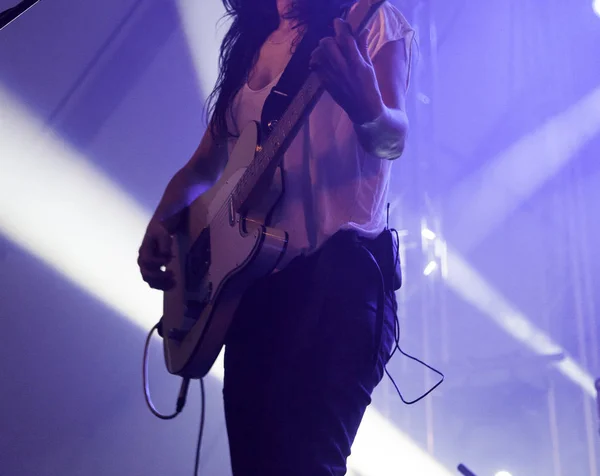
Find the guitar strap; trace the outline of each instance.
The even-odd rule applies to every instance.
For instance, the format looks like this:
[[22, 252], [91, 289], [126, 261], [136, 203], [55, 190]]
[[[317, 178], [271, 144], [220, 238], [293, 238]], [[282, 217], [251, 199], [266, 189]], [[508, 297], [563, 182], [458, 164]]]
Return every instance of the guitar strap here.
[[269, 135], [276, 123], [282, 116], [308, 77], [310, 72], [309, 67], [310, 58], [311, 54], [318, 45], [319, 41], [323, 38], [334, 34], [332, 20], [326, 23], [324, 27], [309, 29], [300, 42], [277, 84], [273, 87], [264, 104], [261, 115], [261, 130], [263, 134]]

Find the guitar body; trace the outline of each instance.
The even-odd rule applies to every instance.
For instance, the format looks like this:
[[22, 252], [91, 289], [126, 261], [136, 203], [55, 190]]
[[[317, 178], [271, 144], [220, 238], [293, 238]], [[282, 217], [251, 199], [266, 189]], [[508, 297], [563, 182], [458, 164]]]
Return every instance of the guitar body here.
[[268, 189], [261, 196], [261, 201], [253, 206], [251, 215], [241, 216], [233, 205], [232, 193], [255, 155], [259, 130], [257, 123], [251, 123], [242, 133], [218, 182], [209, 190], [190, 205], [182, 232], [175, 234], [173, 242], [173, 258], [167, 269], [174, 273], [177, 287], [165, 293], [162, 325], [166, 365], [170, 373], [189, 378], [202, 378], [208, 373], [223, 346], [227, 332], [243, 294], [257, 278], [270, 274], [283, 256], [287, 243], [287, 233], [265, 226], [266, 220], [279, 199], [283, 190], [279, 168]]

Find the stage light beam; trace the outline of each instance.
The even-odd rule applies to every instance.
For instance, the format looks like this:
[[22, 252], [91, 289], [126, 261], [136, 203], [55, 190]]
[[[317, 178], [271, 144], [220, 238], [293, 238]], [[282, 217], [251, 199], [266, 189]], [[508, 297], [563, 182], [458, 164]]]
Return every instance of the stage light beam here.
[[467, 252], [477, 246], [499, 227], [521, 204], [564, 168], [588, 144], [600, 134], [600, 87], [597, 87], [574, 104], [555, 116], [549, 118], [538, 128], [517, 141], [466, 178], [449, 194], [448, 203], [449, 214], [454, 217], [451, 236], [453, 243], [459, 244], [463, 253]]
[[139, 245], [150, 215], [102, 172], [84, 159], [69, 144], [47, 128], [0, 86], [0, 143], [2, 150], [0, 161], [0, 230], [9, 239], [59, 272], [85, 291], [146, 329], [153, 325], [159, 318], [161, 298], [160, 293], [150, 290], [140, 278], [135, 261]]
[[372, 407], [368, 407], [365, 417], [357, 435], [348, 463], [350, 468], [362, 475], [383, 476], [395, 476], [403, 474], [410, 475], [449, 476], [454, 475], [428, 454], [407, 436], [398, 431], [395, 426]]
[[563, 354], [564, 358], [553, 365], [567, 378], [580, 387], [591, 397], [596, 396], [593, 377], [572, 357], [557, 343], [533, 324], [531, 320], [509, 302], [497, 291], [471, 266], [459, 255], [448, 249], [448, 265], [447, 284], [461, 297], [494, 321], [498, 326], [538, 355], [550, 355]]
[[212, 90], [216, 82], [218, 74], [218, 57], [221, 41], [228, 27], [228, 20], [224, 18], [225, 11], [221, 2], [216, 0], [199, 2], [194, 0], [176, 0], [182, 27], [188, 41], [188, 46], [197, 74], [200, 91], [204, 92]]

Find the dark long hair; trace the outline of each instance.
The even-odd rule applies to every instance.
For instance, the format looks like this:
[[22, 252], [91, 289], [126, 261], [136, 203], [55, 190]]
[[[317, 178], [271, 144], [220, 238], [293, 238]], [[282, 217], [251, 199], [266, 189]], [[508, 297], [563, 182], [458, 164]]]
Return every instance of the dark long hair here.
[[[279, 17], [275, 0], [223, 0], [226, 16], [231, 19], [232, 23], [221, 44], [219, 62], [219, 73], [217, 82], [207, 101], [207, 112], [213, 137], [222, 140], [230, 136], [227, 125], [227, 116], [231, 111], [233, 100], [247, 80], [262, 45], [272, 32], [276, 30], [279, 24]], [[297, 21], [297, 26], [306, 28], [321, 27], [321, 23], [339, 15], [357, 1], [355, 0], [292, 0], [292, 5], [287, 18]]]

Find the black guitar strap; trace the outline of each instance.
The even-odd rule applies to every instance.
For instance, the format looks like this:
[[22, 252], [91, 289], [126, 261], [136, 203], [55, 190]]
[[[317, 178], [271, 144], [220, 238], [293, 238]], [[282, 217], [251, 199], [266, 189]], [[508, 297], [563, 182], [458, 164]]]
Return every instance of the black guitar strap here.
[[325, 27], [309, 29], [302, 39], [278, 82], [272, 89], [264, 104], [261, 115], [261, 130], [263, 134], [268, 135], [276, 123], [282, 116], [308, 77], [310, 72], [309, 67], [310, 57], [312, 52], [317, 47], [320, 40], [326, 36], [330, 36], [334, 34], [332, 21], [327, 23]]

